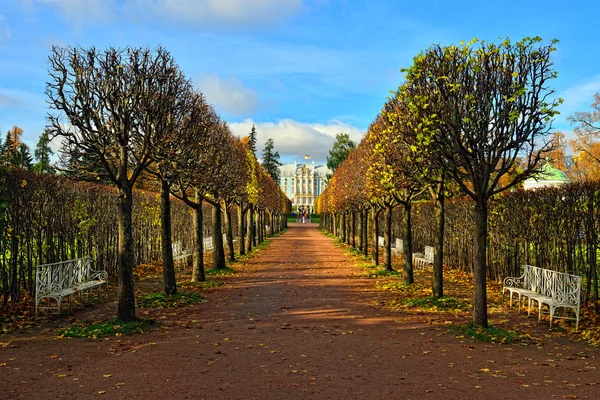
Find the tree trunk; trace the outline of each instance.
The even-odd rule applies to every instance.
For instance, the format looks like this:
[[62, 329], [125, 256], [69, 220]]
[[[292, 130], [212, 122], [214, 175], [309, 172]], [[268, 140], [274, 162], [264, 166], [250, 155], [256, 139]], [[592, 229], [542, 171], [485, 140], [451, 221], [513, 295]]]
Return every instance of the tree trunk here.
[[356, 212], [354, 211], [352, 211], [352, 217], [351, 224], [352, 222], [351, 231], [352, 247], [355, 248], [356, 248]]
[[196, 190], [195, 199], [196, 205], [193, 209], [195, 240], [195, 245], [193, 253], [193, 261], [191, 282], [201, 282], [205, 281], [204, 259], [203, 236], [203, 214], [202, 199], [199, 194], [199, 190]]
[[384, 218], [385, 222], [384, 229], [384, 242], [383, 265], [384, 269], [389, 271], [393, 270], [392, 265], [391, 240], [392, 211], [392, 205], [386, 205], [384, 212]]
[[135, 309], [135, 303], [133, 273], [134, 262], [133, 255], [132, 216], [132, 190], [128, 183], [123, 183], [119, 191], [118, 224], [118, 243], [119, 275], [118, 280], [119, 284], [118, 309], [118, 320], [125, 322], [136, 320]]
[[414, 284], [414, 272], [412, 256], [413, 249], [412, 242], [412, 205], [410, 201], [402, 205], [405, 207], [402, 214], [403, 235], [402, 233], [403, 241], [403, 280], [405, 284]]
[[443, 297], [443, 278], [444, 236], [445, 223], [444, 219], [445, 213], [445, 201], [442, 183], [438, 188], [434, 205], [435, 219], [434, 257], [433, 270], [432, 295], [435, 297], [439, 298]]
[[368, 255], [368, 226], [369, 228], [368, 219], [368, 210], [364, 208], [361, 212], [362, 226], [363, 226], [362, 235], [362, 240], [363, 244], [362, 251], [364, 256], [367, 257]]
[[227, 230], [227, 242], [229, 254], [229, 260], [233, 262], [236, 260], [235, 257], [233, 238], [233, 229], [231, 224], [232, 218], [231, 206], [225, 205], [225, 214]]
[[357, 227], [358, 239], [358, 248], [361, 253], [363, 250], [363, 229], [364, 229], [363, 225], [362, 210], [359, 210], [358, 213]]
[[212, 204], [213, 206], [212, 214], [213, 218], [213, 267], [216, 269], [223, 269], [226, 267], [224, 251], [222, 231], [222, 213], [221, 208], [218, 202], [216, 204]]
[[373, 264], [378, 267], [379, 264], [379, 254], [378, 235], [379, 225], [378, 221], [378, 217], [379, 211], [374, 208], [371, 211], [372, 216], [373, 236], [374, 240], [373, 241]]
[[248, 240], [247, 249], [248, 252], [252, 251], [252, 250], [254, 243], [254, 239], [252, 222], [253, 218], [252, 213], [253, 215], [253, 207], [250, 205], [247, 212], [247, 236]]
[[473, 313], [473, 321], [475, 325], [485, 328], [488, 326], [487, 313], [486, 271], [487, 218], [487, 201], [482, 196], [477, 201], [475, 209], [475, 237], [474, 272]]
[[170, 184], [165, 180], [161, 180], [161, 240], [163, 264], [164, 291], [168, 295], [176, 294], [177, 290], [174, 264], [172, 246], [171, 206], [170, 193]]
[[341, 238], [342, 242], [346, 243], [346, 233], [347, 235], [346, 226], [346, 214], [344, 211], [342, 214], [341, 226], [342, 236]]
[[243, 209], [243, 205], [240, 201], [240, 204], [238, 204], [238, 230], [240, 255], [244, 255], [246, 253], [245, 244], [245, 237], [244, 222], [245, 214]]

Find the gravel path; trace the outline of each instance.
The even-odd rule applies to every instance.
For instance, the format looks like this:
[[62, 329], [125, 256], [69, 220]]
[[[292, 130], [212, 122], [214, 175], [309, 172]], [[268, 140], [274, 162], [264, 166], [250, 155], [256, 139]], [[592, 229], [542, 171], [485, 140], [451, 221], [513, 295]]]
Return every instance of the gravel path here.
[[47, 334], [9, 339], [0, 337], [5, 345], [0, 350], [0, 383], [0, 393], [7, 399], [79, 399], [108, 397], [115, 399], [349, 399], [375, 398], [396, 399], [459, 399], [470, 398], [505, 399], [600, 398], [598, 350], [565, 341], [547, 344], [543, 347], [490, 344], [452, 337], [441, 325], [428, 323], [432, 315], [408, 315], [376, 307], [380, 293], [374, 290], [374, 281], [363, 277], [362, 270], [351, 263], [341, 250], [311, 224], [292, 224], [284, 235], [274, 238], [267, 249], [241, 267], [239, 274], [226, 278], [227, 284], [211, 293], [208, 302], [183, 309], [165, 311], [160, 329], [155, 332], [107, 340], [78, 340], [56, 339]]

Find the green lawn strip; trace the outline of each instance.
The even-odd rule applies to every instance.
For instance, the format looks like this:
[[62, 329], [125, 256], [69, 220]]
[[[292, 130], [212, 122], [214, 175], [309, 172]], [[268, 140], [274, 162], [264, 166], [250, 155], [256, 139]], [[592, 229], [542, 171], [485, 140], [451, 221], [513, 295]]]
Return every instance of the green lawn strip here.
[[516, 331], [511, 330], [507, 330], [493, 326], [489, 326], [486, 328], [477, 327], [471, 322], [464, 324], [450, 324], [450, 332], [454, 334], [457, 338], [469, 337], [484, 342], [504, 344], [517, 343], [525, 345], [529, 344], [532, 339]]
[[213, 268], [207, 269], [205, 272], [206, 275], [213, 276], [226, 276], [236, 274], [237, 272], [233, 269], [226, 267], [221, 269]]
[[90, 321], [73, 324], [69, 327], [61, 329], [59, 333], [61, 337], [80, 338], [89, 338], [94, 339], [112, 336], [119, 336], [150, 331], [154, 329], [155, 325], [153, 320], [139, 318], [134, 321], [127, 322], [123, 322], [116, 319], [112, 319], [101, 321]]
[[209, 280], [211, 279], [201, 282], [182, 281], [178, 281], [177, 284], [178, 289], [206, 289], [215, 288], [223, 285], [225, 282], [214, 280]]
[[152, 293], [144, 294], [136, 296], [136, 303], [139, 308], [165, 308], [182, 307], [191, 304], [196, 304], [202, 302], [203, 298], [202, 296], [196, 293], [192, 293], [180, 292], [172, 295], [168, 295], [163, 292], [156, 292]]

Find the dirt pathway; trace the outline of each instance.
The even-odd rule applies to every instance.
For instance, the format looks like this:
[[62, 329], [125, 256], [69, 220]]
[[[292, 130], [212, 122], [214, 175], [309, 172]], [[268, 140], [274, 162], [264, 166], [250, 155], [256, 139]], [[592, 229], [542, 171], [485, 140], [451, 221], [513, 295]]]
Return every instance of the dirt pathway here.
[[342, 399], [376, 398], [396, 399], [452, 399], [475, 398], [500, 399], [598, 398], [600, 394], [600, 375], [598, 369], [598, 352], [578, 344], [562, 343], [543, 347], [496, 345], [454, 338], [439, 325], [428, 325], [429, 315], [411, 316], [380, 309], [371, 305], [379, 294], [372, 290], [374, 282], [362, 276], [362, 270], [352, 265], [342, 251], [312, 225], [293, 224], [285, 234], [276, 238], [260, 256], [248, 261], [239, 274], [227, 278], [227, 285], [211, 296], [209, 301], [166, 316], [172, 328], [130, 337], [105, 340], [55, 340], [49, 337], [21, 338], [0, 350], [0, 384], [0, 392], [5, 398], [46, 399], [81, 399], [102, 396], [118, 399]]

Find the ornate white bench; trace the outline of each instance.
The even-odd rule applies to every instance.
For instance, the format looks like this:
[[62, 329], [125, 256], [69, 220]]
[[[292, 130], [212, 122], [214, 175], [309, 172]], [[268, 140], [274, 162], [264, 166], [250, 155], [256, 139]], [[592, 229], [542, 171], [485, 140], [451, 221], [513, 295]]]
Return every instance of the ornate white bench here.
[[[70, 305], [72, 309], [72, 295], [79, 293], [81, 302], [83, 303], [83, 294], [87, 289], [91, 295], [92, 288], [98, 288], [98, 294], [100, 295], [101, 286], [107, 284], [108, 275], [106, 271], [93, 270], [90, 257], [83, 258], [36, 266], [36, 286], [35, 309], [36, 317], [38, 313], [38, 309], [56, 309], [60, 315], [62, 299], [66, 297], [70, 297]], [[57, 306], [52, 308], [49, 302], [47, 306], [40, 306], [40, 302], [43, 298], [56, 300]]]
[[[581, 280], [580, 276], [563, 273], [529, 265], [525, 265], [523, 275], [519, 277], [508, 277], [504, 279], [502, 298], [504, 297], [504, 292], [509, 290], [510, 296], [510, 306], [512, 306], [512, 301], [513, 293], [517, 293], [519, 300], [519, 308], [521, 303], [521, 298], [528, 298], [528, 316], [530, 315], [533, 302], [538, 302], [538, 323], [540, 322], [543, 311], [543, 305], [546, 304], [549, 308], [548, 313], [550, 316], [550, 330], [554, 318], [567, 319], [571, 319], [576, 320], [576, 331], [578, 330], [581, 287]], [[557, 308], [570, 309], [574, 309], [575, 317], [559, 316], [555, 316], [555, 312]]]
[[404, 249], [403, 246], [403, 240], [398, 238], [397, 238], [395, 242], [395, 245], [392, 246], [394, 252], [395, 252], [399, 254], [403, 254]]
[[192, 252], [187, 250], [183, 249], [181, 241], [177, 241], [172, 243], [172, 246], [173, 260], [185, 259], [186, 258], [192, 256]]
[[418, 267], [425, 268], [433, 264], [434, 260], [434, 248], [431, 246], [425, 246], [424, 253], [413, 253], [413, 266]]

